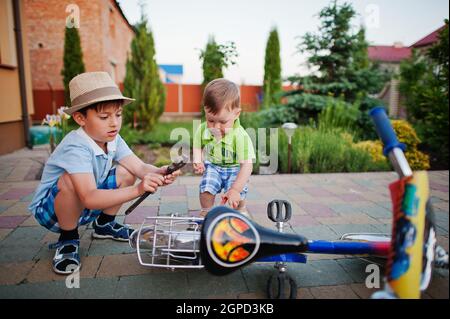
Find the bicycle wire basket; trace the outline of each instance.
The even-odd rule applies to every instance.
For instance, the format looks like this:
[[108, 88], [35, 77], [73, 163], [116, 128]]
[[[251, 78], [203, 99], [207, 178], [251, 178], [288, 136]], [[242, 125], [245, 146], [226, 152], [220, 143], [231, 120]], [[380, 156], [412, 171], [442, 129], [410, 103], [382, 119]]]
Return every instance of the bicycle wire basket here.
[[200, 258], [200, 228], [203, 218], [193, 217], [181, 217], [174, 215], [166, 216], [146, 217], [140, 227], [130, 237], [129, 243], [132, 248], [136, 249], [139, 261], [141, 265], [149, 267], [155, 267], [171, 269], [182, 268], [203, 268]]

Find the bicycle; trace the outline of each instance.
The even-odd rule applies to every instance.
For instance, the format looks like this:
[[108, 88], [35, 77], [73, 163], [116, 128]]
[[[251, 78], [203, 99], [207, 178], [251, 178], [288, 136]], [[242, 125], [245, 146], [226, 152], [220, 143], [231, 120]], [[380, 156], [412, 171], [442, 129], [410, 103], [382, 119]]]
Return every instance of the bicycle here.
[[365, 255], [387, 257], [384, 290], [374, 294], [372, 298], [420, 298], [420, 293], [426, 289], [430, 283], [433, 264], [448, 269], [448, 253], [436, 245], [436, 237], [432, 206], [429, 200], [429, 190], [427, 172], [413, 173], [404, 155], [405, 145], [399, 143], [383, 107], [371, 109], [370, 114], [375, 124], [377, 132], [384, 144], [384, 155], [388, 157], [400, 179], [389, 186], [393, 203], [393, 229], [391, 237], [381, 234], [345, 234], [337, 241], [310, 240], [299, 234], [284, 233], [284, 227], [293, 214], [289, 201], [274, 200], [269, 203], [267, 209], [268, 218], [276, 223], [277, 230], [262, 227], [233, 209], [225, 206], [218, 206], [209, 211], [205, 218], [170, 216], [148, 217], [130, 237], [130, 246], [136, 249], [140, 265], [172, 269], [187, 268], [204, 268], [213, 275], [223, 276], [254, 262], [275, 262], [278, 273], [269, 278], [267, 286], [268, 298], [296, 298], [297, 284], [287, 273], [287, 262], [306, 263], [308, 254], [318, 253], [323, 254]]

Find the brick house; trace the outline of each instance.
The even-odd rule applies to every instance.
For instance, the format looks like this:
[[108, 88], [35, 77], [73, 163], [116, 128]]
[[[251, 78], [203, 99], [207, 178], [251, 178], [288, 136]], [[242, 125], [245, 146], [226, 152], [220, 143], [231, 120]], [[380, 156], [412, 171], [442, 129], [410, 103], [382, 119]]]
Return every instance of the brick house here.
[[133, 28], [127, 20], [116, 0], [25, 0], [25, 15], [27, 19], [27, 34], [30, 53], [33, 94], [35, 102], [34, 120], [39, 121], [47, 114], [54, 113], [57, 107], [64, 105], [63, 79], [61, 73], [63, 66], [63, 56], [66, 19], [70, 16], [79, 14], [79, 31], [84, 64], [87, 72], [98, 71], [108, 71], [117, 84], [121, 84], [125, 76], [125, 66], [127, 57], [130, 51], [130, 45], [135, 33]]
[[417, 50], [423, 51], [428, 49], [435, 44], [438, 40], [438, 36], [441, 31], [445, 28], [445, 25], [438, 29], [411, 45], [410, 47]]
[[[369, 46], [368, 51], [369, 60], [380, 63], [381, 69], [387, 70], [395, 74], [399, 74], [400, 64], [402, 61], [411, 57], [413, 49], [423, 53], [436, 43], [438, 40], [438, 34], [445, 26], [445, 25], [419, 40], [408, 47], [404, 47], [402, 43], [398, 42], [391, 46], [375, 45], [377, 46]], [[392, 77], [390, 81], [385, 86], [378, 96], [382, 100], [389, 106], [389, 115], [395, 118], [406, 118], [406, 110], [402, 103], [402, 98], [398, 89], [399, 81], [397, 77]]]
[[[368, 51], [369, 59], [379, 63], [381, 69], [392, 73], [393, 74], [398, 74], [400, 69], [400, 63], [411, 56], [412, 50], [410, 47], [405, 47], [399, 42], [391, 46], [369, 46]], [[389, 116], [396, 118], [402, 118], [406, 116], [405, 111], [401, 104], [401, 98], [398, 87], [399, 83], [399, 79], [393, 76], [385, 86], [378, 96], [382, 100], [389, 106]]]

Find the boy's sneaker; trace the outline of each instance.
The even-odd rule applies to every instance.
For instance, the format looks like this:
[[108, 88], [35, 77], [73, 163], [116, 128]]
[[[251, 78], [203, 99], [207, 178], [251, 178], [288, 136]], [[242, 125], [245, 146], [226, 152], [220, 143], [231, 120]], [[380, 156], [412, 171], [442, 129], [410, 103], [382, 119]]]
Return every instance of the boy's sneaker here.
[[92, 234], [92, 238], [103, 239], [111, 239], [119, 241], [128, 241], [130, 236], [134, 230], [127, 225], [123, 225], [118, 223], [114, 221], [109, 222], [103, 225], [99, 225], [95, 219], [93, 222], [93, 228], [94, 230]]
[[52, 262], [52, 266], [54, 271], [59, 274], [70, 274], [80, 269], [81, 265], [79, 251], [79, 240], [67, 240], [63, 241], [59, 241], [53, 244], [48, 245], [50, 249], [56, 249], [56, 252]]

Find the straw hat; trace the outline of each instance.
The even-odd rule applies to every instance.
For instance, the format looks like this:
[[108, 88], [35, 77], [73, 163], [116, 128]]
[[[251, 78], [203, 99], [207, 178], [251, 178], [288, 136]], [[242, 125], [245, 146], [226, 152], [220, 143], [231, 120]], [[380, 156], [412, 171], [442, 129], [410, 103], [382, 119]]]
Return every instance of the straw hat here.
[[64, 111], [71, 116], [75, 112], [81, 110], [81, 109], [98, 102], [116, 100], [123, 100], [125, 105], [130, 103], [136, 100], [126, 97], [124, 97], [117, 86], [107, 72], [91, 72], [79, 74], [69, 82], [69, 86], [71, 102], [71, 107]]

